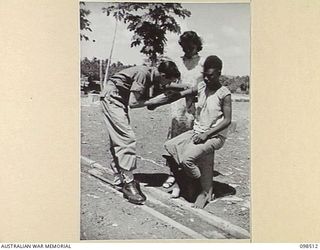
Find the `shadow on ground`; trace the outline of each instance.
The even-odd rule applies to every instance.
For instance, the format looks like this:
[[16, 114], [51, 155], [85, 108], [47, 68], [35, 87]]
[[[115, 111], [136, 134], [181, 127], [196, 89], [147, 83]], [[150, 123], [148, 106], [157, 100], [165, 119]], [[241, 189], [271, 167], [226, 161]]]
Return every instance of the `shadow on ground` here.
[[[146, 184], [146, 186], [157, 187], [162, 187], [163, 182], [164, 183], [168, 176], [168, 174], [158, 173], [150, 173], [146, 174], [144, 173], [134, 174], [135, 179], [140, 182]], [[213, 185], [214, 189], [215, 199], [220, 198], [231, 195], [235, 195], [237, 190], [233, 187], [225, 183], [216, 181], [213, 181]], [[182, 191], [181, 196], [190, 202], [194, 202], [198, 193], [200, 192], [200, 188], [198, 184], [194, 183], [193, 182], [191, 189], [193, 190], [190, 190], [190, 185], [188, 185], [189, 188], [182, 187]], [[217, 176], [221, 174], [215, 170], [214, 176]], [[170, 189], [164, 189], [164, 190], [169, 192], [172, 190]], [[183, 191], [186, 190], [185, 192]]]
[[167, 174], [159, 173], [152, 173], [148, 174], [142, 173], [138, 173], [140, 174], [134, 174], [135, 181], [136, 180], [140, 182], [145, 183], [146, 183], [146, 186], [157, 187], [161, 187], [163, 183], [164, 183], [168, 176]]

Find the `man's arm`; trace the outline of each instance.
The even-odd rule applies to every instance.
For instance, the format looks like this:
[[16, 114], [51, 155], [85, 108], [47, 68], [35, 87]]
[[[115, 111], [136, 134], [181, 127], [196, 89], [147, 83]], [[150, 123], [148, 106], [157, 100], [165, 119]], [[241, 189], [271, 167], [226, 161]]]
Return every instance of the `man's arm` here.
[[174, 91], [170, 91], [166, 93], [162, 94], [159, 95], [153, 98], [146, 100], [142, 100], [140, 99], [141, 95], [137, 92], [134, 91], [130, 93], [129, 103], [129, 107], [132, 108], [138, 108], [142, 107], [147, 106], [154, 109], [155, 108], [166, 104], [171, 103], [187, 95], [191, 95], [196, 93], [194, 89], [191, 88], [189, 89], [178, 92]]
[[223, 101], [223, 107], [222, 112], [223, 110], [224, 119], [216, 126], [203, 133], [194, 136], [193, 141], [195, 144], [204, 143], [207, 139], [213, 135], [214, 135], [228, 127], [231, 123], [232, 117], [232, 106], [231, 95], [229, 95], [225, 97]]
[[167, 92], [163, 94], [156, 97], [154, 98], [161, 98], [161, 101], [157, 103], [153, 102], [156, 101], [158, 100], [154, 100], [150, 99], [150, 103], [147, 104], [147, 108], [150, 110], [153, 110], [158, 107], [163, 105], [171, 103], [186, 96], [191, 95], [196, 95], [197, 93], [197, 89], [193, 88], [191, 88], [181, 91], [174, 91], [170, 90]]
[[184, 84], [180, 82], [178, 83], [174, 82], [167, 86], [166, 87], [167, 90], [175, 90], [180, 91], [187, 90], [189, 88], [188, 85]]

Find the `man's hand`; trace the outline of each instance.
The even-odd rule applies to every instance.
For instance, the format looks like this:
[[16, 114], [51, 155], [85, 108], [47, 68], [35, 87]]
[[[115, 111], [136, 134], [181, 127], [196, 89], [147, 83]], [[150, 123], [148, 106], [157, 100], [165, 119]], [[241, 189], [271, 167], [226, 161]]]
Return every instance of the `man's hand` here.
[[199, 144], [203, 143], [208, 139], [208, 135], [205, 133], [199, 133], [201, 134], [196, 134], [193, 138], [193, 143], [195, 144]]
[[169, 100], [173, 101], [171, 100], [178, 100], [181, 96], [180, 92], [171, 90], [167, 91], [166, 90], [165, 94], [169, 99]]

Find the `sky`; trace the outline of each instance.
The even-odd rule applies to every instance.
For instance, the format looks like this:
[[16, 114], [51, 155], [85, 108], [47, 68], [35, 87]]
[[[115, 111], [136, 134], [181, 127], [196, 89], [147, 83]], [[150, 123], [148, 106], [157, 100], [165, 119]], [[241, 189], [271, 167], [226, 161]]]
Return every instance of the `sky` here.
[[[203, 49], [198, 53], [204, 57], [211, 55], [217, 55], [223, 60], [223, 67], [222, 74], [237, 76], [250, 75], [250, 5], [247, 3], [183, 3], [182, 6], [191, 12], [191, 16], [184, 19], [180, 18], [175, 18], [181, 28], [181, 32], [192, 30], [196, 32], [203, 39]], [[84, 32], [90, 40], [80, 42], [81, 52], [81, 58], [86, 57], [90, 59], [94, 57], [101, 59], [109, 58], [116, 23], [114, 17], [108, 17], [101, 9], [109, 3], [87, 2], [85, 8], [91, 11], [88, 18], [92, 32]], [[121, 22], [118, 22], [113, 52], [111, 61], [115, 62], [119, 61], [126, 65], [143, 64], [144, 55], [139, 52], [142, 47], [130, 47], [133, 32], [127, 31], [127, 25]], [[180, 34], [167, 33], [167, 44], [165, 48], [165, 56], [174, 59], [182, 56], [183, 52], [178, 42]]]

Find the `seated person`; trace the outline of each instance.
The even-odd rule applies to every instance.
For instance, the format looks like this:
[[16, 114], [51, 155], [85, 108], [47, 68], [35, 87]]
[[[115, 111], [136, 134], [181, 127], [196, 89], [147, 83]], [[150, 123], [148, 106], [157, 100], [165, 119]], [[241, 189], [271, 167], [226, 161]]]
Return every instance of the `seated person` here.
[[[227, 129], [231, 122], [232, 109], [231, 104], [231, 93], [227, 87], [221, 85], [219, 78], [221, 74], [222, 66], [222, 61], [216, 56], [210, 56], [205, 59], [203, 70], [203, 81], [198, 84], [197, 89], [190, 89], [179, 92], [181, 98], [187, 95], [198, 95], [198, 101], [196, 104], [196, 115], [193, 129], [186, 132], [166, 142], [164, 146], [168, 154], [166, 157], [170, 164], [171, 169], [177, 181], [173, 196], [178, 197], [180, 192], [185, 188], [189, 195], [197, 193], [194, 207], [198, 208], [202, 208], [212, 199], [213, 191], [213, 168], [214, 152], [222, 147], [226, 139]], [[149, 108], [155, 108], [154, 106]]]

